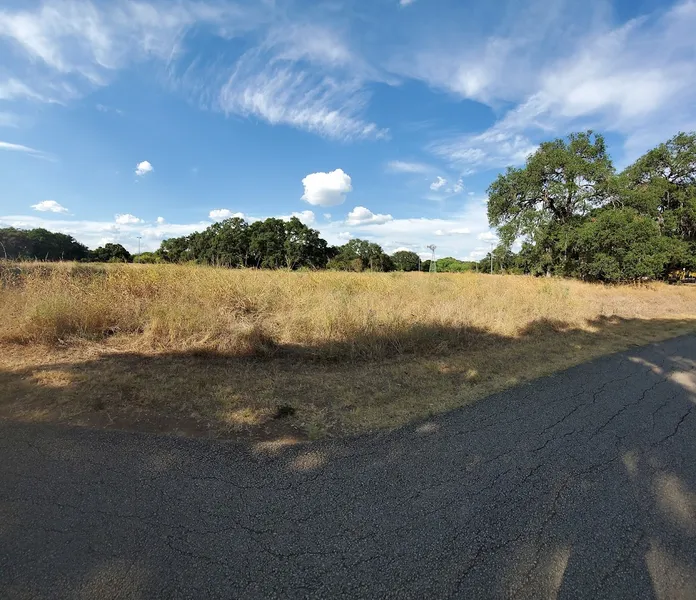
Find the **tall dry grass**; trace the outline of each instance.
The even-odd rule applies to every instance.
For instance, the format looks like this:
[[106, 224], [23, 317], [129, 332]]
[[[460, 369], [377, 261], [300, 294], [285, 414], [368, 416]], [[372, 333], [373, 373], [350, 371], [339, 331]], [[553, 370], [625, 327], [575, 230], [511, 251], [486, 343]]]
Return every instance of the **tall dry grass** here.
[[172, 351], [209, 350], [238, 356], [290, 351], [331, 358], [379, 358], [402, 354], [455, 351], [486, 340], [514, 338], [534, 327], [592, 329], [593, 322], [604, 317], [651, 319], [696, 317], [696, 289], [656, 284], [645, 286], [603, 286], [574, 281], [511, 276], [412, 273], [408, 274], [260, 271], [166, 265], [140, 265], [8, 264], [0, 267], [0, 341], [7, 343], [44, 344], [105, 343], [124, 350]]

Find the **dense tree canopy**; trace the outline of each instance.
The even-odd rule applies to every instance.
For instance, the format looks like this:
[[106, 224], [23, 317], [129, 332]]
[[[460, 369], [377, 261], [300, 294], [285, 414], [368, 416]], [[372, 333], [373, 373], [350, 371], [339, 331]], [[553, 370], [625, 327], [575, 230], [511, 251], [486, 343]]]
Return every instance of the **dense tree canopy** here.
[[406, 250], [401, 250], [393, 253], [391, 257], [395, 269], [399, 271], [415, 271], [419, 270], [420, 262], [420, 258], [418, 254], [414, 252]]
[[378, 244], [359, 239], [352, 239], [344, 245], [338, 248], [335, 255], [328, 263], [329, 268], [341, 270], [346, 270], [361, 271], [365, 270], [380, 271], [392, 271], [395, 267], [391, 257], [384, 253], [383, 249]]
[[121, 244], [113, 243], [106, 243], [103, 247], [99, 247], [90, 253], [90, 260], [97, 262], [133, 262], [133, 257]]
[[28, 259], [53, 261], [60, 260], [84, 260], [88, 258], [89, 252], [86, 246], [76, 241], [72, 236], [61, 233], [54, 233], [42, 228], [29, 230], [23, 230], [12, 228], [0, 229], [0, 257], [11, 259]]
[[249, 224], [242, 218], [232, 218], [213, 224], [202, 232], [196, 232], [188, 236], [168, 239], [162, 242], [157, 254], [163, 260], [169, 262], [182, 262], [193, 261], [198, 263], [234, 267], [277, 268], [283, 267], [293, 269], [304, 267], [313, 268], [322, 268], [326, 265], [331, 253], [325, 240], [320, 237], [318, 231], [305, 226], [296, 216], [286, 221], [275, 217]]
[[[621, 281], [660, 278], [675, 269], [693, 269], [696, 246], [696, 134], [680, 134], [647, 153], [618, 175], [608, 156], [601, 136], [589, 132], [570, 135], [567, 139], [542, 144], [521, 169], [509, 169], [490, 186], [488, 212], [490, 225], [498, 228], [502, 245], [494, 251], [494, 270], [499, 271], [565, 275], [603, 281]], [[509, 251], [515, 241], [522, 241], [522, 249], [516, 255]], [[490, 261], [489, 255], [482, 263]]]

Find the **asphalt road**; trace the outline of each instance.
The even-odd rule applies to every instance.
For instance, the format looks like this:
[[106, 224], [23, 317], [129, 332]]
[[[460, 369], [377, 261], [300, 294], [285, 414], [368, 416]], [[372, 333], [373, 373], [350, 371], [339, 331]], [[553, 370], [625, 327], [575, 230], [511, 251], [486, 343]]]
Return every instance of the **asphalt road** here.
[[239, 444], [0, 422], [0, 598], [557, 598], [696, 598], [696, 338], [690, 336], [600, 360], [488, 399], [473, 406], [390, 434], [297, 447], [250, 447]]

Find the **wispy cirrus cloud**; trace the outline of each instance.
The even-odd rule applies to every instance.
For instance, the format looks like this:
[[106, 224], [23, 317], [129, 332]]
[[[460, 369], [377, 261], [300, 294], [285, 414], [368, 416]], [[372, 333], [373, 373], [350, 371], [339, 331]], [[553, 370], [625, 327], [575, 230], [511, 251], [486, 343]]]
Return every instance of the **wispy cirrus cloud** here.
[[219, 104], [223, 112], [238, 114], [246, 117], [255, 116], [273, 124], [282, 124], [306, 130], [327, 137], [342, 140], [386, 137], [387, 131], [361, 117], [367, 103], [367, 98], [361, 90], [361, 83], [356, 81], [341, 81], [326, 75], [317, 75], [313, 71], [297, 69], [293, 64], [272, 63], [257, 71], [259, 64], [253, 61], [254, 66], [246, 65], [247, 58], [242, 60], [220, 91]]
[[415, 174], [428, 173], [435, 168], [425, 163], [394, 160], [387, 163], [386, 167], [388, 171], [398, 173], [411, 173]]
[[[83, 0], [46, 0], [32, 9], [0, 10], [0, 40], [6, 39], [23, 52], [27, 60], [22, 70], [23, 78], [13, 77], [0, 85], [0, 99], [30, 98], [39, 101], [65, 102], [94, 88], [108, 84], [117, 71], [138, 62], [155, 61], [166, 71], [173, 87], [197, 98], [202, 106], [231, 114], [262, 119], [273, 125], [287, 125], [331, 138], [345, 140], [386, 137], [387, 131], [363, 116], [370, 97], [363, 83], [379, 78], [378, 71], [353, 53], [335, 29], [318, 23], [290, 23], [272, 3], [243, 0], [236, 2], [198, 2], [182, 0], [175, 3], [116, 0], [107, 4]], [[192, 29], [202, 29], [223, 40], [246, 35], [247, 50], [230, 61], [228, 56], [211, 66], [194, 54], [187, 55], [187, 36]]]
[[607, 25], [607, 18], [602, 18], [601, 3], [589, 3], [595, 19], [584, 28], [566, 28], [567, 16], [560, 12], [554, 16], [558, 31], [565, 31], [565, 45], [558, 53], [548, 52], [542, 56], [539, 51], [547, 46], [539, 43], [536, 35], [526, 36], [517, 31], [515, 36], [490, 38], [484, 44], [490, 60], [482, 62], [484, 73], [479, 77], [475, 67], [465, 69], [466, 77], [458, 82], [456, 77], [433, 71], [433, 79], [420, 75], [434, 86], [446, 86], [451, 92], [495, 106], [502, 102], [514, 102], [515, 106], [485, 131], [444, 137], [427, 146], [435, 155], [461, 168], [479, 170], [521, 164], [536, 147], [536, 141], [573, 130], [590, 128], [616, 132], [625, 136], [627, 153], [633, 157], [678, 131], [696, 127], [696, 64], [693, 60], [696, 43], [688, 32], [696, 28], [696, 1], [685, 0], [663, 10], [631, 20], [619, 26]]
[[0, 141], [0, 150], [4, 150], [12, 152], [16, 152], [25, 153], [37, 158], [40, 158], [48, 160], [54, 160], [49, 154], [33, 148], [24, 145], [18, 144], [2, 141]]
[[180, 0], [176, 2], [115, 0], [111, 2], [97, 2], [90, 0], [44, 0], [25, 8], [0, 8], [0, 40], [14, 47], [19, 67], [15, 65], [13, 77], [0, 84], [0, 99], [30, 99], [38, 101], [66, 103], [112, 81], [118, 71], [137, 63], [150, 62], [168, 65], [187, 52], [187, 35], [193, 29], [209, 29], [211, 34], [227, 39], [253, 28], [265, 19], [265, 7], [253, 2], [229, 2]]

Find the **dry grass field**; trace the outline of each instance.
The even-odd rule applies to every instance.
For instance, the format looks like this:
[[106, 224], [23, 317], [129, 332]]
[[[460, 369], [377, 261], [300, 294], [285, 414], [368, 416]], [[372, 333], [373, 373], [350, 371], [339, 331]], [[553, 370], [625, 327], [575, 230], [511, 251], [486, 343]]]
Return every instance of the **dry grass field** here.
[[610, 287], [565, 280], [468, 274], [292, 272], [231, 270], [193, 266], [143, 265], [6, 264], [0, 266], [0, 417], [148, 429], [221, 436], [248, 434], [261, 437], [282, 434], [314, 437], [386, 428], [469, 403], [505, 388], [629, 346], [696, 331], [696, 288], [658, 284]]

